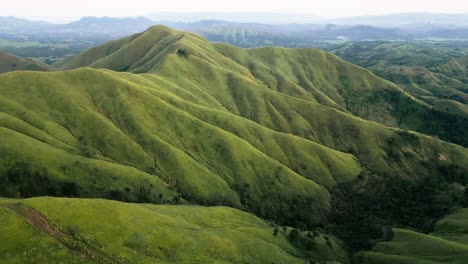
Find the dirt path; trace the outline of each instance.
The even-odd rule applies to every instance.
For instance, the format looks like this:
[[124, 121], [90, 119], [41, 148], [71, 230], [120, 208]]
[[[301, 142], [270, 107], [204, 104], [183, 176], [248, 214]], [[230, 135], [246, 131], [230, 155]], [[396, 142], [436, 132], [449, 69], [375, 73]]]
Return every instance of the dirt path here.
[[121, 262], [95, 247], [77, 238], [50, 224], [48, 219], [42, 214], [33, 208], [18, 203], [16, 204], [0, 204], [0, 207], [7, 208], [17, 213], [25, 219], [29, 224], [65, 246], [69, 249], [89, 258], [98, 263], [111, 264], [120, 264]]

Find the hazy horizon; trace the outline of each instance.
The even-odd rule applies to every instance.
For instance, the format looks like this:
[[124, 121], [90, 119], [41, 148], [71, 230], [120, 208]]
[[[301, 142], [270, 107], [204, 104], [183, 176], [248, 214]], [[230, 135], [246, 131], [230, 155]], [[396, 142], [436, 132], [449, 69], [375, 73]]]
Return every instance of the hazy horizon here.
[[195, 2], [180, 0], [165, 1], [155, 0], [134, 0], [130, 2], [117, 2], [109, 0], [97, 1], [88, 0], [76, 1], [52, 0], [36, 1], [19, 0], [3, 3], [0, 16], [13, 16], [33, 20], [56, 21], [70, 21], [90, 16], [103, 17], [130, 17], [147, 16], [157, 13], [175, 13], [195, 15], [205, 13], [243, 13], [247, 14], [251, 13], [298, 15], [303, 17], [310, 16], [311, 20], [318, 17], [326, 19], [362, 16], [376, 16], [400, 13], [433, 13], [462, 14], [468, 12], [468, 1], [462, 0], [448, 0], [444, 1], [434, 0], [414, 0], [410, 2], [405, 0], [396, 0], [389, 2], [379, 2], [371, 0], [352, 1], [334, 0], [323, 1], [311, 0], [268, 1], [262, 0], [253, 2], [245, 0], [229, 1], [202, 0]]

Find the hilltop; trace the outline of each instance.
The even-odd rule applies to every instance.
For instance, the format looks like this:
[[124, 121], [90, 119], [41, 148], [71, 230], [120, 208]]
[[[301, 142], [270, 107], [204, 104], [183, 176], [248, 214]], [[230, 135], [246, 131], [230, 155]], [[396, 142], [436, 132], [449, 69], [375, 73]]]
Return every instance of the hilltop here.
[[3, 52], [0, 51], [0, 73], [2, 73], [19, 70], [43, 71], [53, 71], [54, 67], [48, 65], [31, 59], [21, 58], [14, 55]]
[[[164, 76], [172, 82], [184, 86], [189, 82], [196, 86], [197, 82], [194, 77], [203, 78], [209, 74], [223, 76], [233, 76], [229, 79], [238, 79], [242, 82], [247, 78], [253, 83], [277, 92], [334, 108], [370, 120], [376, 121], [384, 125], [413, 130], [435, 136], [466, 146], [468, 142], [464, 135], [468, 128], [468, 118], [453, 115], [440, 111], [409, 95], [396, 85], [376, 76], [369, 71], [346, 62], [331, 54], [317, 49], [289, 49], [274, 47], [254, 49], [242, 49], [222, 44], [211, 44], [198, 36], [191, 33], [176, 31], [161, 25], [152, 27], [143, 33], [138, 34], [93, 48], [77, 56], [64, 65], [61, 69], [71, 69], [85, 66], [137, 73], [154, 73]], [[178, 55], [186, 60], [173, 60]], [[254, 118], [254, 121], [265, 121]]]

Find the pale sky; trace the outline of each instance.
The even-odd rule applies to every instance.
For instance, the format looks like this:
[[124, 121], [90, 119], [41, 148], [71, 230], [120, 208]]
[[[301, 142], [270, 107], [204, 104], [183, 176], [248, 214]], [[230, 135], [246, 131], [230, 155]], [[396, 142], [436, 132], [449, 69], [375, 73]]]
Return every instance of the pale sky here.
[[75, 20], [85, 16], [112, 16], [116, 17], [137, 16], [160, 12], [262, 12], [285, 13], [308, 13], [324, 17], [335, 17], [369, 15], [377, 15], [393, 13], [410, 12], [464, 13], [468, 11], [468, 0], [225, 0], [103, 0], [0, 0], [0, 16], [14, 16], [32, 19], [57, 20]]

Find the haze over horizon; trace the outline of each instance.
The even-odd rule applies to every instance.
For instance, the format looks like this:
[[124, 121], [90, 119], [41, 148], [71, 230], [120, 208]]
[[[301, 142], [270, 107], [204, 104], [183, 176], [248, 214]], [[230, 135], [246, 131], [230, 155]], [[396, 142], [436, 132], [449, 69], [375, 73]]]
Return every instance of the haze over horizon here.
[[34, 20], [57, 21], [70, 21], [89, 16], [131, 17], [138, 16], [145, 16], [155, 13], [261, 13], [301, 14], [303, 16], [310, 14], [312, 20], [315, 16], [326, 18], [334, 18], [360, 16], [382, 15], [398, 13], [418, 12], [437, 13], [454, 13], [459, 14], [468, 12], [468, 1], [460, 0], [448, 0], [444, 1], [434, 0], [414, 0], [410, 2], [403, 0], [380, 2], [371, 0], [355, 1], [332, 0], [326, 1], [308, 0], [273, 1], [261, 0], [253, 2], [245, 0], [231, 1], [200, 0], [195, 3], [190, 1], [180, 0], [167, 1], [153, 0], [135, 0], [130, 3], [118, 2], [107, 0], [99, 1], [85, 0], [79, 1], [61, 0], [46, 0], [42, 1], [18, 0], [3, 3], [3, 7], [0, 16], [14, 16]]

